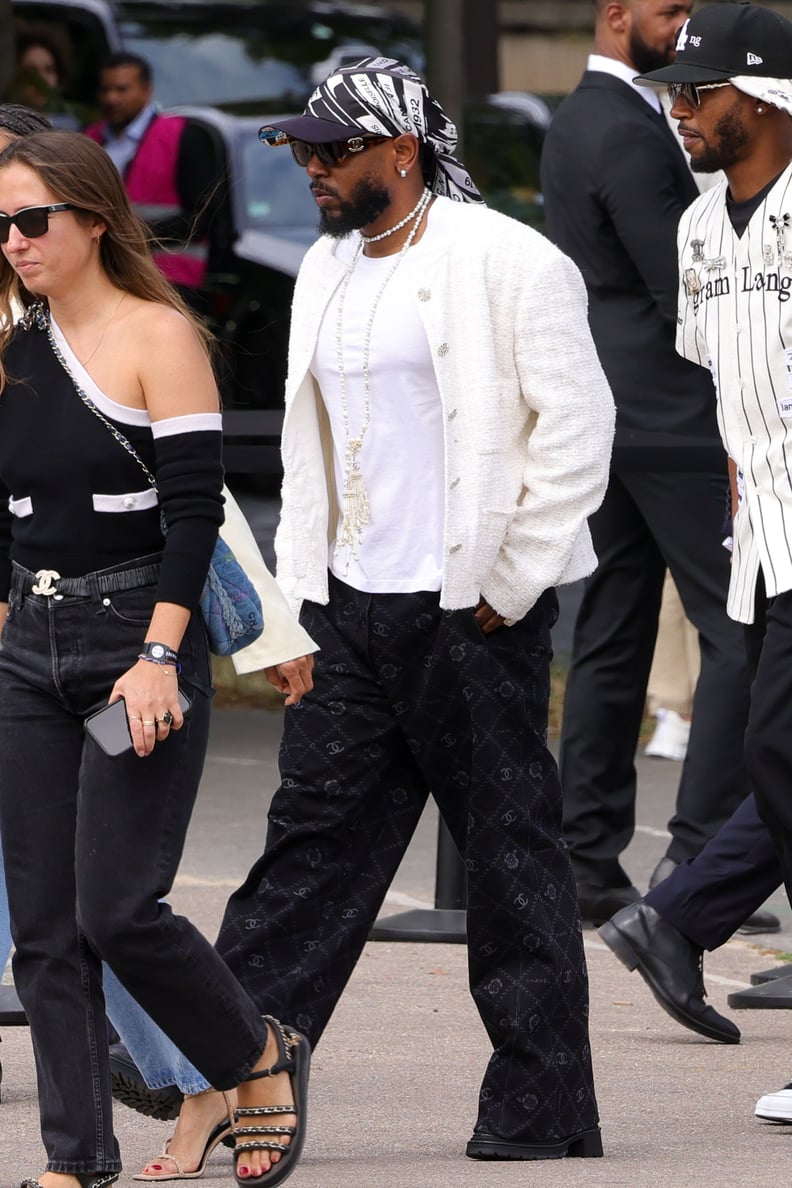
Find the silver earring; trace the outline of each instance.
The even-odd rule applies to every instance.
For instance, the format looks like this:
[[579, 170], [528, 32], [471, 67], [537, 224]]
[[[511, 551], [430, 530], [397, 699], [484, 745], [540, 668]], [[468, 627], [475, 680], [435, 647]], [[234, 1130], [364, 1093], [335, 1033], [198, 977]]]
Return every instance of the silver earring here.
[[402, 179], [405, 179], [408, 175], [408, 171], [403, 168], [399, 170], [399, 174]]
[[764, 112], [764, 108], [761, 106], [757, 106], [756, 110], [757, 114], [761, 114]]

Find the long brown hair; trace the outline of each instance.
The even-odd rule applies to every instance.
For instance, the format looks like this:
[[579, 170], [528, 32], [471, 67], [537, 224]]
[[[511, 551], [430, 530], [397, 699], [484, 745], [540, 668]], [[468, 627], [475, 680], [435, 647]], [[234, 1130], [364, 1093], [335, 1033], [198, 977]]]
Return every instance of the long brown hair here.
[[[25, 165], [33, 171], [59, 201], [72, 203], [78, 218], [94, 217], [105, 224], [106, 229], [100, 240], [100, 260], [109, 279], [120, 289], [144, 300], [162, 304], [178, 310], [194, 327], [208, 353], [213, 336], [192, 312], [174, 287], [167, 281], [151, 258], [149, 229], [132, 208], [118, 170], [103, 148], [83, 134], [64, 130], [54, 130], [24, 136], [8, 145], [0, 154], [0, 171], [13, 163]], [[0, 391], [7, 381], [1, 358], [14, 329], [12, 303], [14, 299], [28, 307], [37, 297], [26, 289], [5, 256], [0, 252]]]

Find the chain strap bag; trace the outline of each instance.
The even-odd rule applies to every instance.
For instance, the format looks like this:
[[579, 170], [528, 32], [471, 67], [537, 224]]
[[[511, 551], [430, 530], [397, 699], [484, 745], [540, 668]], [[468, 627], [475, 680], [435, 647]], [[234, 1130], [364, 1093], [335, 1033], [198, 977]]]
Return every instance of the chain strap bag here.
[[[231, 549], [219, 532], [199, 606], [207, 632], [210, 649], [214, 655], [223, 656], [232, 655], [253, 643], [262, 633], [265, 625], [259, 596]], [[34, 307], [30, 307], [25, 318], [45, 329], [53, 352], [71, 380], [78, 395], [87, 408], [103, 423], [114, 438], [135, 460], [143, 471], [150, 485], [156, 490], [156, 479], [128, 439], [104, 416], [77, 382], [53, 335], [50, 321], [41, 305], [31, 317]], [[162, 529], [166, 533], [166, 525], [161, 517]]]

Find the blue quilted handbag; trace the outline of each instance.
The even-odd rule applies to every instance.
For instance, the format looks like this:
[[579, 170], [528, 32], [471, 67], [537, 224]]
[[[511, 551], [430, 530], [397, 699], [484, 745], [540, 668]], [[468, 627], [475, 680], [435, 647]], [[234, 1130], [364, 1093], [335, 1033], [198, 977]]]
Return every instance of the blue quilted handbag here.
[[206, 628], [211, 652], [221, 656], [231, 655], [253, 643], [263, 633], [264, 621], [260, 599], [248, 577], [227, 544], [219, 536], [199, 605]]

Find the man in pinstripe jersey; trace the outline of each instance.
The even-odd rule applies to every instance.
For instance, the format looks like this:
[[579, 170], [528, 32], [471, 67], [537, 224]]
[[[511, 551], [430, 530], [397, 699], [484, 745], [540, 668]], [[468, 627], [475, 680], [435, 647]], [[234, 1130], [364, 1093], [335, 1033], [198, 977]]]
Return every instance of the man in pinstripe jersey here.
[[[727, 607], [730, 617], [744, 624], [753, 684], [745, 745], [746, 768], [760, 814], [778, 846], [788, 896], [792, 899], [792, 592], [792, 80], [792, 24], [774, 12], [748, 4], [712, 4], [684, 25], [674, 65], [643, 75], [645, 82], [669, 84], [673, 101], [672, 112], [694, 171], [725, 171], [726, 182], [696, 200], [682, 217], [679, 230], [680, 287], [677, 350], [686, 358], [710, 369], [717, 393], [718, 423], [734, 476], [734, 552]], [[759, 1100], [757, 1115], [792, 1121], [792, 1084]]]

